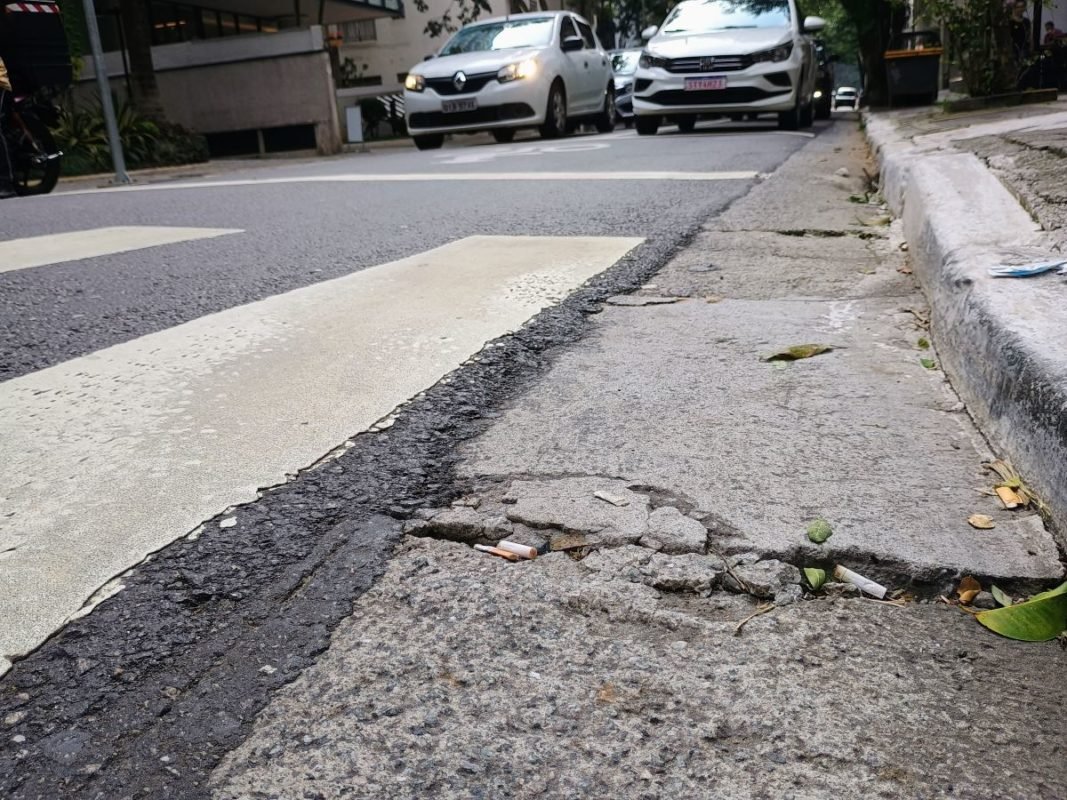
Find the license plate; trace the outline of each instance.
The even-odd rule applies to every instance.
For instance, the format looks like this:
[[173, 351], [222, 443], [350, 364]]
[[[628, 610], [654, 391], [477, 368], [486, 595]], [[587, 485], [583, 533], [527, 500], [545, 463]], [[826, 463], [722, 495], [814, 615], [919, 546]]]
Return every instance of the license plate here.
[[685, 91], [721, 90], [727, 88], [727, 79], [724, 77], [716, 77], [712, 78], [686, 78], [684, 87]]
[[477, 109], [477, 101], [471, 97], [467, 99], [463, 99], [447, 101], [442, 101], [442, 109], [443, 113], [453, 113], [469, 111], [473, 111]]

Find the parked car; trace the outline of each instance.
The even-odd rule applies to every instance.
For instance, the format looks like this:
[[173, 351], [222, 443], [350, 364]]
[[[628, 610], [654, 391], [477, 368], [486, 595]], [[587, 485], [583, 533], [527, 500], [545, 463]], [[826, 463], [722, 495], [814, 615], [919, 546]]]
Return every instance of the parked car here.
[[815, 40], [815, 46], [817, 69], [816, 83], [814, 95], [814, 115], [816, 119], [826, 120], [831, 117], [835, 78], [833, 58], [822, 42]]
[[593, 122], [599, 132], [610, 132], [615, 126], [614, 82], [609, 58], [586, 19], [569, 12], [524, 13], [473, 23], [461, 29], [431, 58], [412, 68], [406, 77], [404, 99], [407, 127], [419, 149], [440, 148], [446, 133], [490, 131], [498, 143], [511, 141], [519, 128], [537, 128], [544, 139], [561, 136], [585, 121]]
[[849, 108], [854, 110], [858, 108], [859, 98], [859, 92], [853, 87], [838, 87], [834, 96], [834, 109]]
[[800, 19], [794, 0], [683, 0], [669, 13], [662, 26], [647, 28], [643, 35], [648, 41], [635, 74], [634, 105], [638, 134], [653, 135], [665, 119], [676, 124], [683, 131], [692, 130], [699, 115], [777, 112], [779, 128], [794, 129], [811, 125], [817, 69], [814, 44], [807, 34], [821, 30], [826, 22], [817, 16]]
[[640, 49], [615, 50], [610, 54], [614, 75], [615, 97], [616, 112], [618, 117], [624, 121], [627, 127], [632, 127], [634, 115], [633, 106], [633, 77], [636, 70], [641, 53]]

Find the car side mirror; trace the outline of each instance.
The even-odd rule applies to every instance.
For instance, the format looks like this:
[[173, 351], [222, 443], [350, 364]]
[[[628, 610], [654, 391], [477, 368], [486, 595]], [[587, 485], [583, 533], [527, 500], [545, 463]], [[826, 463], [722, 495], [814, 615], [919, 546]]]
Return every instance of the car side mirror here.
[[579, 36], [575, 36], [571, 35], [563, 39], [561, 44], [563, 52], [570, 52], [582, 50], [584, 47], [584, 40]]
[[432, 54], [429, 55], [426, 55], [423, 60], [423, 61], [427, 61], [432, 60], [436, 56]]
[[826, 20], [817, 16], [809, 16], [804, 19], [803, 29], [805, 33], [814, 33], [823, 30], [826, 26]]
[[641, 39], [648, 40], [654, 37], [658, 32], [658, 26], [653, 25], [644, 29], [641, 33]]

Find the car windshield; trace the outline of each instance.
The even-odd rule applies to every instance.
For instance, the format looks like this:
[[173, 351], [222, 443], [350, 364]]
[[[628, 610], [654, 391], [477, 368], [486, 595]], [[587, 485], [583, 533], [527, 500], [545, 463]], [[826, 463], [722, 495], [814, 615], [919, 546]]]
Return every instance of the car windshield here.
[[662, 27], [662, 33], [701, 33], [739, 29], [788, 27], [791, 19], [788, 0], [703, 0], [703, 2], [686, 2], [678, 5], [668, 17]]
[[445, 46], [440, 52], [441, 56], [455, 55], [464, 53], [501, 50], [526, 47], [543, 46], [551, 43], [555, 21], [553, 17], [539, 17], [469, 26], [459, 31]]
[[621, 52], [612, 54], [612, 69], [616, 74], [625, 75], [632, 75], [636, 70], [640, 55], [640, 51], [631, 51]]

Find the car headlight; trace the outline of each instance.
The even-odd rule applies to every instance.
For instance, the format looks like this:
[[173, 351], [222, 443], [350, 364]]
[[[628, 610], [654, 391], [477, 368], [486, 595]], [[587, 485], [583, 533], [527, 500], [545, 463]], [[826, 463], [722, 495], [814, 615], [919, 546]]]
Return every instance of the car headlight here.
[[823, 92], [819, 89], [815, 90], [813, 96], [815, 99], [819, 99], [823, 96]]
[[752, 56], [753, 63], [770, 62], [779, 62], [787, 60], [792, 53], [793, 45], [792, 41], [766, 51], [755, 53]]
[[652, 68], [654, 67], [663, 68], [667, 67], [668, 59], [652, 55], [649, 51], [643, 51], [639, 58], [639, 66], [642, 68]]
[[533, 78], [538, 73], [538, 65], [536, 59], [530, 58], [522, 61], [509, 64], [499, 70], [497, 76], [498, 81], [503, 83], [521, 79]]
[[425, 85], [425, 80], [422, 75], [414, 74], [408, 74], [405, 79], [404, 83], [405, 89], [415, 92], [420, 92], [424, 91]]

